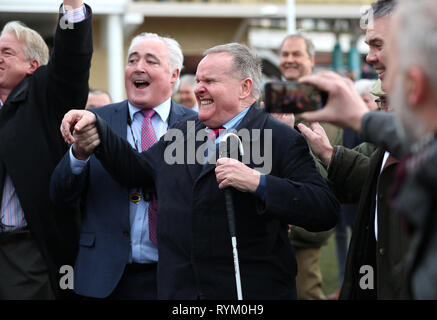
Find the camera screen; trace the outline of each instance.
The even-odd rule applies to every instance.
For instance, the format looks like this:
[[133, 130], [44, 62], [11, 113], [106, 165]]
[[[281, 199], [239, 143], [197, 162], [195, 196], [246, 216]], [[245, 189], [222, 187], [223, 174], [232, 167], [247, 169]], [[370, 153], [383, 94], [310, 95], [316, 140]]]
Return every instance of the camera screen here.
[[265, 107], [267, 112], [272, 113], [299, 113], [317, 110], [323, 108], [325, 102], [321, 92], [316, 87], [309, 85], [293, 82], [272, 82], [265, 85]]

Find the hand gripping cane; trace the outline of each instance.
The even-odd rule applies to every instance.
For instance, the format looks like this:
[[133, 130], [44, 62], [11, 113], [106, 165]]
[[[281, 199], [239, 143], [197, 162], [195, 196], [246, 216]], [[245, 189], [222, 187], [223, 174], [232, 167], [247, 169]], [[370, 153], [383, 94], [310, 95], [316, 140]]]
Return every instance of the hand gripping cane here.
[[[242, 293], [240, 272], [237, 245], [235, 219], [234, 209], [232, 197], [232, 191], [229, 187], [224, 190], [225, 197], [227, 214], [228, 220], [229, 230], [231, 238], [233, 251], [233, 258], [234, 264], [237, 295], [238, 300], [243, 300]], [[220, 158], [224, 157], [228, 157], [227, 146], [227, 142], [228, 138], [233, 137], [237, 139], [240, 153], [243, 157], [244, 153], [242, 142], [239, 137], [234, 133], [228, 133], [224, 135], [220, 142], [219, 148], [219, 152]]]

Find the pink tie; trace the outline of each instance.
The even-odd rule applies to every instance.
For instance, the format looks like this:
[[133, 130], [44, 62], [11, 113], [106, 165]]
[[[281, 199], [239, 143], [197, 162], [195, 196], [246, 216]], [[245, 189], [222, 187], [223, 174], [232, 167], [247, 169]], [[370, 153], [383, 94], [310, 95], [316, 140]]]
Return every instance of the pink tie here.
[[211, 128], [211, 130], [209, 134], [209, 139], [213, 141], [215, 141], [218, 136], [220, 135], [221, 131], [225, 129], [222, 125], [221, 127], [217, 128]]
[[[157, 142], [157, 140], [155, 132], [151, 122], [151, 119], [156, 112], [152, 109], [145, 109], [140, 112], [145, 116], [142, 123], [141, 134], [141, 145], [142, 151], [148, 150], [151, 146]], [[157, 244], [156, 228], [157, 222], [157, 200], [155, 196], [149, 203], [148, 210], [149, 234], [149, 238], [156, 246]]]

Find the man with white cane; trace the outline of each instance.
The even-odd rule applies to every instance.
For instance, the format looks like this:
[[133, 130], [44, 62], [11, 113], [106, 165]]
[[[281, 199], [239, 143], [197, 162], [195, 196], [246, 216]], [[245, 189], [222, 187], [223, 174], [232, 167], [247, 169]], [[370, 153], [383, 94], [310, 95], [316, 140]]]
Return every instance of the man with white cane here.
[[[177, 123], [157, 144], [145, 152], [138, 153], [112, 132], [104, 121], [89, 111], [76, 110], [65, 114], [61, 130], [67, 143], [78, 143], [85, 154], [94, 153], [118, 182], [129, 187], [155, 184], [158, 201], [158, 299], [237, 299], [237, 292], [224, 189], [231, 187], [235, 214], [235, 230], [238, 237], [238, 251], [242, 298], [247, 299], [296, 299], [296, 263], [294, 253], [287, 236], [287, 224], [298, 225], [312, 231], [328, 230], [336, 224], [338, 203], [315, 168], [305, 140], [293, 129], [281, 123], [258, 107], [256, 101], [260, 95], [261, 64], [258, 58], [244, 45], [232, 43], [208, 49], [195, 74], [198, 83], [195, 91], [199, 107], [199, 114], [190, 121]], [[217, 159], [217, 145], [225, 134], [235, 129], [244, 147], [244, 154], [238, 160], [225, 157]]]

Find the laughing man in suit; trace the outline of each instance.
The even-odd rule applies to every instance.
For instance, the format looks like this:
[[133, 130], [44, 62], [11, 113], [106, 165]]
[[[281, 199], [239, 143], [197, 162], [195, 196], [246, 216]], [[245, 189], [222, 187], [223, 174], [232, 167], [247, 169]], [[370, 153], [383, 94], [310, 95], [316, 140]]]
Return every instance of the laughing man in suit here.
[[[65, 206], [79, 200], [83, 202], [83, 219], [79, 251], [74, 268], [75, 274], [75, 292], [83, 296], [94, 298], [127, 299], [156, 299], [156, 274], [158, 255], [156, 243], [152, 237], [155, 227], [151, 221], [154, 203], [153, 199], [154, 191], [153, 185], [145, 189], [135, 188], [125, 188], [117, 183], [102, 166], [100, 162], [93, 156], [88, 161], [76, 144], [74, 145], [58, 165], [52, 177], [51, 190], [51, 198], [60, 206]], [[101, 118], [106, 120], [114, 132], [135, 149], [141, 151], [148, 137], [143, 131], [148, 122], [155, 142], [176, 122], [196, 113], [171, 101], [172, 90], [178, 78], [183, 62], [183, 56], [179, 45], [174, 39], [162, 37], [155, 34], [143, 33], [133, 39], [129, 48], [125, 73], [125, 84], [128, 100], [108, 105], [94, 110]]]

